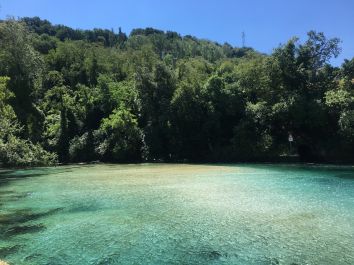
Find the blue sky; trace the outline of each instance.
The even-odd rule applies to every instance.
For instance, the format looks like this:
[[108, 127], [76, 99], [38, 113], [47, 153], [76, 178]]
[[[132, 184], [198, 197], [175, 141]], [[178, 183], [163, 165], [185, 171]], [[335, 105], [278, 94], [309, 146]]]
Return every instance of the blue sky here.
[[38, 16], [49, 20], [55, 24], [64, 24], [75, 28], [88, 29], [96, 27], [117, 29], [121, 26], [123, 31], [129, 33], [133, 28], [142, 27], [154, 27], [159, 29], [176, 31], [184, 35], [188, 34], [222, 43], [227, 42], [236, 46], [241, 46], [241, 32], [244, 31], [246, 35], [246, 44], [262, 52], [269, 53], [281, 43], [284, 43], [293, 36], [299, 36], [303, 41], [306, 37], [306, 33], [310, 30], [322, 31], [329, 37], [339, 37], [342, 41], [342, 53], [338, 59], [333, 60], [332, 64], [339, 65], [346, 58], [350, 59], [354, 57], [354, 0], [299, 0], [295, 1], [277, 0], [191, 0], [127, 0], [123, 1], [117, 0], [102, 0], [98, 1], [80, 0], [0, 0], [0, 17], [13, 16], [17, 17], [30, 16]]

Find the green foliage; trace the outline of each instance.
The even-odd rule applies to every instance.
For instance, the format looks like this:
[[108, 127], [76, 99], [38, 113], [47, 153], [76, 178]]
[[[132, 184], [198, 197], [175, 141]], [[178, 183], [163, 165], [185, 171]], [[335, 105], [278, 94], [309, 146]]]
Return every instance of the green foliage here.
[[55, 164], [57, 158], [55, 154], [47, 152], [38, 144], [34, 144], [27, 140], [19, 138], [18, 135], [21, 131], [21, 128], [16, 119], [16, 116], [12, 108], [7, 102], [14, 96], [7, 88], [7, 83], [9, 82], [9, 78], [5, 77], [0, 77], [0, 112], [1, 116], [0, 123], [0, 162], [7, 166], [35, 166]]
[[49, 21], [34, 17], [17, 20], [11, 19], [0, 22], [0, 76], [9, 76], [0, 80], [0, 146], [2, 163], [14, 165], [30, 165], [52, 163], [57, 155], [60, 162], [82, 162], [96, 160], [121, 162], [149, 160], [198, 161], [235, 161], [268, 160], [290, 155], [288, 135], [292, 134], [294, 138], [292, 153], [307, 161], [332, 160], [344, 160], [353, 161], [354, 145], [354, 59], [345, 61], [341, 67], [333, 67], [327, 63], [340, 52], [338, 38], [329, 39], [322, 33], [310, 31], [307, 40], [301, 43], [297, 37], [276, 48], [271, 55], [261, 54], [248, 47], [234, 47], [227, 43], [223, 45], [191, 36], [182, 36], [177, 33], [150, 28], [133, 30], [129, 37], [119, 29], [118, 33], [107, 29], [78, 30], [62, 25], [53, 25]]
[[9, 100], [13, 97], [13, 93], [7, 89], [7, 83], [9, 82], [10, 78], [6, 77], [0, 77], [0, 112], [2, 116], [2, 120], [8, 119], [11, 120], [15, 118], [15, 114], [12, 107], [9, 104]]
[[354, 103], [354, 95], [348, 91], [346, 90], [340, 89], [336, 89], [338, 90], [330, 90], [325, 93], [325, 95], [326, 105], [327, 105], [332, 108], [345, 109], [349, 107], [350, 105]]
[[43, 149], [39, 144], [33, 144], [27, 140], [21, 139], [15, 136], [11, 136], [7, 138], [6, 142], [0, 141], [0, 160], [4, 165], [9, 166], [44, 166], [51, 165], [55, 164], [57, 160], [57, 156], [53, 153], [48, 152]]
[[353, 141], [354, 133], [354, 110], [349, 110], [341, 113], [341, 115], [339, 121], [340, 128], [343, 134], [348, 137], [351, 142]]
[[96, 137], [99, 142], [97, 148], [97, 152], [103, 160], [110, 160], [119, 162], [130, 161], [137, 161], [141, 159], [141, 155], [140, 153], [142, 146], [142, 133], [138, 126], [135, 116], [125, 109], [116, 109], [108, 118], [104, 118], [99, 129], [96, 133]]
[[84, 133], [84, 134], [80, 136], [76, 136], [72, 139], [70, 140], [69, 149], [69, 153], [70, 161], [78, 162], [87, 161], [91, 161], [95, 159], [97, 157], [95, 153], [94, 146], [94, 140], [92, 131], [89, 131]]
[[[44, 65], [42, 58], [34, 49], [32, 45], [32, 38], [23, 24], [11, 19], [1, 23], [0, 24], [0, 75], [10, 77], [9, 88], [15, 95], [11, 100], [11, 104], [20, 122], [24, 127], [24, 133], [31, 137], [34, 141], [39, 139], [35, 136], [40, 134], [41, 121], [42, 121], [41, 113], [34, 106], [34, 104], [38, 98], [42, 80], [42, 72]], [[30, 134], [31, 128], [37, 129]], [[31, 126], [31, 123], [36, 123], [38, 126]]]

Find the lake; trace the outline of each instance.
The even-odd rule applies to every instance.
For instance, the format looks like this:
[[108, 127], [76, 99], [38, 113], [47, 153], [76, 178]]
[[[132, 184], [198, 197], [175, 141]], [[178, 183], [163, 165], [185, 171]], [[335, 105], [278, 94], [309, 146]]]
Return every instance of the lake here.
[[316, 264], [327, 265], [354, 264], [354, 168], [348, 166], [282, 165], [241, 164], [229, 165], [145, 164], [122, 165], [100, 164], [96, 165], [79, 165], [9, 171], [0, 170], [0, 259], [15, 265], [120, 264], [253, 264]]

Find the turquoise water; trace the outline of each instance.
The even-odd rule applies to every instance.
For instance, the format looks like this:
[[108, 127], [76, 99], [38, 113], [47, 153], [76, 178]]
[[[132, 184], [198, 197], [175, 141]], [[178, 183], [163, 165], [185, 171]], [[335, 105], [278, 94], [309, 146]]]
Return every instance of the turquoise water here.
[[103, 264], [309, 264], [354, 264], [354, 167], [279, 165], [190, 165], [142, 164], [138, 165], [102, 165], [70, 166], [12, 171], [0, 171], [0, 259], [16, 265]]

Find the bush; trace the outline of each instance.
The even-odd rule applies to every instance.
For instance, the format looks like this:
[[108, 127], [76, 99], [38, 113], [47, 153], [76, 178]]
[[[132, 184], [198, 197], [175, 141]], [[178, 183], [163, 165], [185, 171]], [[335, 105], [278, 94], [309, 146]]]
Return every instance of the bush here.
[[30, 141], [18, 138], [14, 136], [10, 136], [6, 142], [0, 139], [0, 161], [6, 166], [43, 166], [52, 165], [57, 163], [57, 155], [46, 151], [38, 144], [34, 144]]

